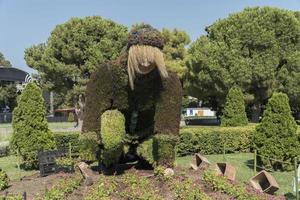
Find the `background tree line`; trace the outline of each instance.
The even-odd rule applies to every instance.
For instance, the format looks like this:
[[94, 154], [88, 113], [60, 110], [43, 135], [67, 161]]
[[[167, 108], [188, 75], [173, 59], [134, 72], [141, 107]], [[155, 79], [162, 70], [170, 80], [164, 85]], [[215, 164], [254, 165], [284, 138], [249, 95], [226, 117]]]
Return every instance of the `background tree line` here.
[[[253, 121], [257, 121], [268, 99], [273, 92], [283, 92], [288, 95], [294, 116], [299, 116], [300, 110], [300, 89], [299, 85], [300, 71], [300, 13], [277, 8], [263, 7], [247, 8], [241, 12], [235, 13], [224, 19], [220, 19], [206, 28], [206, 34], [201, 36], [190, 44], [190, 39], [187, 33], [177, 29], [171, 30], [164, 28], [162, 33], [166, 42], [164, 52], [168, 68], [177, 72], [181, 79], [186, 94], [196, 97], [203, 102], [203, 105], [211, 107], [221, 113], [224, 107], [226, 96], [230, 88], [237, 86], [241, 88], [245, 96], [247, 114]], [[128, 29], [123, 25], [95, 16], [97, 17], [73, 18], [66, 22], [56, 26], [45, 43], [35, 45], [25, 50], [25, 58], [27, 65], [38, 71], [38, 76], [43, 89], [55, 92], [56, 106], [73, 106], [84, 93], [87, 80], [97, 65], [117, 57], [126, 44]]]

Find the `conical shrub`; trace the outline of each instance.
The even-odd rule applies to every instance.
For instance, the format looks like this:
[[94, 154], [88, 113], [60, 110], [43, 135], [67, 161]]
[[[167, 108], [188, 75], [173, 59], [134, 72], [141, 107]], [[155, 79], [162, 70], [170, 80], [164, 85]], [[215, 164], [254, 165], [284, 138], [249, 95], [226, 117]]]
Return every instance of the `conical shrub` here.
[[234, 87], [229, 90], [226, 100], [226, 103], [222, 118], [221, 119], [221, 125], [224, 126], [242, 126], [247, 125], [248, 121], [245, 110], [245, 105], [244, 96], [240, 88], [236, 87]]
[[274, 93], [267, 103], [263, 116], [261, 123], [257, 126], [255, 135], [254, 140], [255, 147], [258, 151], [259, 159], [266, 168], [272, 168], [276, 170], [287, 170], [292, 169], [293, 160], [298, 154], [300, 149], [300, 145], [297, 134], [296, 135], [297, 127], [296, 123], [291, 113], [291, 108], [290, 110], [289, 100], [286, 94], [282, 93]]
[[48, 124], [46, 118], [45, 119], [46, 111], [44, 105], [44, 101], [41, 90], [37, 85], [33, 83], [29, 83], [18, 98], [18, 103], [17, 107], [13, 110], [13, 132], [11, 144], [12, 149], [21, 156], [23, 163], [22, 162], [23, 167], [28, 168], [37, 168], [38, 164], [38, 152], [55, 148], [55, 142], [54, 137], [52, 133], [48, 128]]

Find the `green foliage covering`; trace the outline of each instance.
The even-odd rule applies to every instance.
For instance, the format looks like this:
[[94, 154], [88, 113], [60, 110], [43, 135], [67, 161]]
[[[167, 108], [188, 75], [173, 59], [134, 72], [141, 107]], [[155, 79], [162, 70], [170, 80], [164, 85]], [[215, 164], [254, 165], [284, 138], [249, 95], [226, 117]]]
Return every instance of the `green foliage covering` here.
[[[291, 112], [289, 104], [289, 100], [286, 94], [282, 93], [274, 93], [267, 103], [266, 110], [264, 111], [263, 118], [261, 122], [256, 129], [256, 133], [254, 139], [255, 146], [258, 150], [258, 154], [262, 155], [264, 157], [260, 157], [263, 165], [267, 167], [272, 167], [276, 170], [284, 170], [291, 169], [293, 160], [299, 153], [300, 149], [300, 145], [296, 131], [297, 131], [297, 126], [295, 121], [291, 114]], [[268, 157], [283, 162], [287, 162], [287, 164], [268, 159]]]
[[163, 80], [163, 88], [159, 96], [156, 104], [154, 120], [155, 121], [154, 130], [155, 133], [164, 134], [179, 135], [179, 126], [181, 118], [182, 91], [182, 87], [178, 77], [175, 72], [169, 72], [169, 75], [167, 79]]
[[48, 129], [48, 125], [47, 121], [45, 117], [46, 113], [43, 100], [42, 93], [38, 86], [33, 83], [29, 83], [23, 91], [21, 95], [18, 99], [18, 106], [14, 109], [13, 114], [13, 131], [11, 145], [12, 149], [20, 155], [22, 159], [24, 168], [28, 168], [37, 167], [37, 156], [39, 151], [46, 150], [54, 149], [56, 147], [54, 138], [52, 132]]
[[223, 152], [224, 144], [225, 146], [226, 152], [249, 152], [252, 145], [252, 138], [254, 134], [255, 130], [255, 126], [247, 126], [243, 127], [212, 127], [190, 128], [183, 128], [180, 132], [180, 137], [179, 142], [176, 147], [177, 155], [182, 156], [188, 155], [196, 153], [206, 154], [219, 154]]
[[101, 64], [113, 59], [117, 58], [122, 48], [126, 45], [127, 37], [127, 28], [110, 20], [104, 19], [98, 16], [90, 16], [92, 17], [76, 18], [72, 18], [66, 22], [55, 27], [46, 43], [35, 45], [25, 50], [25, 58], [27, 65], [38, 71], [45, 86], [64, 96], [65, 102], [72, 103], [77, 99], [80, 94], [84, 94], [87, 81], [88, 81], [91, 73]]
[[86, 161], [94, 161], [98, 160], [99, 144], [99, 140], [97, 134], [94, 132], [88, 132], [81, 135], [80, 134], [79, 141], [79, 151], [80, 159]]
[[175, 146], [178, 138], [172, 135], [167, 135], [157, 134], [159, 135], [155, 135], [153, 139], [153, 153], [157, 162], [158, 165], [160, 165], [168, 167], [172, 167], [174, 166], [175, 158]]
[[122, 113], [117, 110], [109, 110], [105, 112], [104, 112], [101, 117], [101, 142], [103, 146], [103, 148], [101, 151], [101, 159], [104, 164], [108, 167], [115, 164], [119, 161], [120, 157], [123, 152], [123, 143], [125, 135], [125, 119]]
[[126, 68], [121, 66], [113, 62], [111, 62], [106, 64], [100, 65], [96, 71], [92, 75], [87, 85], [86, 96], [86, 105], [84, 115], [82, 131], [84, 132], [93, 131], [99, 133], [101, 128], [100, 127], [101, 123], [98, 122], [103, 112], [111, 108], [117, 108], [120, 110], [124, 110], [128, 108], [128, 98], [127, 94], [128, 82], [128, 77]]
[[247, 125], [248, 121], [247, 116], [245, 111], [245, 107], [244, 96], [240, 88], [236, 87], [234, 87], [230, 89], [226, 99], [226, 102], [224, 112], [221, 121], [221, 125], [224, 126], [243, 126]]
[[267, 99], [278, 89], [285, 92], [289, 95], [292, 105], [296, 109], [299, 105], [299, 99], [300, 91], [298, 86], [300, 63], [300, 20], [296, 16], [294, 12], [277, 8], [263, 7], [256, 7], [254, 8], [246, 8], [241, 12], [235, 13], [224, 19], [218, 20], [206, 29], [207, 34], [198, 38], [189, 48], [188, 75], [188, 87], [191, 95], [208, 101], [210, 105], [219, 110], [224, 105], [226, 95], [232, 86], [237, 85], [244, 91], [249, 103], [261, 105]]
[[76, 153], [75, 154], [79, 152], [79, 148], [80, 144], [79, 141], [79, 137], [80, 133], [78, 132], [54, 132], [54, 137], [57, 148], [58, 149], [68, 149], [69, 147], [69, 143], [71, 143], [72, 151], [72, 153]]
[[7, 188], [9, 183], [9, 179], [6, 173], [0, 168], [0, 191], [5, 189]]
[[161, 33], [156, 29], [151, 26], [152, 25], [144, 24], [143, 23], [141, 24], [134, 25], [132, 29], [129, 34], [128, 41], [128, 49], [133, 45], [146, 45], [153, 46], [158, 48], [163, 49], [164, 44], [164, 40]]
[[164, 39], [165, 44], [163, 50], [163, 54], [164, 52], [166, 66], [168, 70], [175, 71], [182, 81], [185, 77], [187, 70], [186, 63], [185, 65], [185, 60], [187, 55], [187, 51], [186, 46], [190, 43], [190, 39], [188, 34], [184, 31], [176, 29], [170, 30], [163, 28], [162, 32], [162, 36]]
[[0, 85], [0, 108], [4, 108], [6, 105], [9, 106], [10, 110], [12, 111], [16, 105], [17, 93], [17, 91], [16, 84], [7, 84], [3, 85]]
[[174, 136], [170, 135], [160, 135], [160, 134], [152, 137], [146, 140], [138, 146], [137, 150], [137, 154], [146, 161], [153, 166], [161, 165], [162, 166], [169, 167], [173, 167], [175, 159], [175, 147], [177, 140], [178, 139]]

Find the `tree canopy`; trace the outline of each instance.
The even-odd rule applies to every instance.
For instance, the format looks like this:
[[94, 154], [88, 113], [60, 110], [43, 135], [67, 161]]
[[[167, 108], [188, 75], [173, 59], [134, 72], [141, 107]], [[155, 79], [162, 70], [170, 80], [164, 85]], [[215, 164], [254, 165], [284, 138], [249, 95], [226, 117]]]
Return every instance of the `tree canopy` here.
[[9, 60], [6, 60], [3, 54], [0, 52], [0, 66], [3, 67], [12, 67], [12, 65]]
[[245, 94], [248, 105], [251, 105], [254, 111], [260, 112], [260, 107], [264, 104], [274, 91], [284, 91], [290, 96], [293, 108], [299, 107], [300, 91], [299, 87], [300, 65], [300, 22], [297, 13], [290, 11], [276, 8], [264, 7], [256, 7], [254, 8], [247, 8], [241, 12], [233, 14], [226, 18], [217, 21], [206, 29], [207, 34], [197, 39], [191, 46], [189, 50], [188, 69], [188, 84], [189, 92], [194, 96], [208, 101], [210, 105], [216, 109], [221, 110], [224, 105], [226, 95], [228, 91], [233, 85], [237, 85], [242, 89]]
[[165, 54], [166, 66], [171, 70], [175, 71], [182, 81], [187, 71], [187, 68], [185, 62], [187, 51], [186, 47], [190, 42], [190, 38], [188, 34], [184, 31], [176, 29], [170, 30], [163, 28], [162, 31], [162, 35], [164, 39], [165, 45], [163, 50], [164, 56]]
[[68, 21], [55, 27], [46, 43], [35, 45], [25, 50], [25, 58], [27, 65], [38, 71], [42, 83], [50, 89], [55, 91], [55, 92], [67, 95], [69, 102], [80, 95], [84, 94], [86, 83], [96, 66], [108, 60], [116, 58], [119, 54], [121, 50], [125, 45], [127, 40], [127, 28], [110, 20], [103, 19], [97, 15], [92, 17], [78, 18], [72, 18]]

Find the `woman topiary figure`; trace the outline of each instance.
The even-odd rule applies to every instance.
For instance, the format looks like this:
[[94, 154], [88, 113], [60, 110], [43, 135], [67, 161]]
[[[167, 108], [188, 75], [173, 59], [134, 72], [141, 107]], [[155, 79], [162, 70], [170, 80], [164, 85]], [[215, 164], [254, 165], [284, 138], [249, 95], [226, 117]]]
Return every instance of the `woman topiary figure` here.
[[[174, 149], [168, 146], [175, 146], [174, 139], [179, 133], [179, 127], [181, 108], [182, 90], [180, 81], [175, 72], [167, 71], [166, 68], [162, 51], [164, 43], [160, 32], [148, 25], [141, 25], [134, 28], [130, 33], [128, 39], [128, 45], [123, 51], [118, 59], [105, 64], [98, 67], [96, 71], [92, 76], [87, 86], [86, 97], [86, 109], [84, 115], [83, 130], [83, 135], [88, 132], [96, 132], [99, 136], [100, 149], [103, 164], [107, 166], [117, 162], [122, 152], [121, 146], [125, 143], [129, 148], [129, 155], [137, 155], [136, 148], [146, 140], [152, 141], [157, 141], [150, 139], [155, 135], [163, 135], [163, 142], [157, 144], [158, 148], [166, 149], [170, 149], [169, 155], [165, 157], [155, 155], [156, 162], [164, 164], [162, 165], [172, 166], [174, 161]], [[108, 151], [107, 146], [112, 147], [105, 142], [113, 142], [113, 148]], [[115, 110], [111, 112], [105, 113], [109, 110]], [[158, 150], [151, 153], [162, 152]], [[108, 155], [109, 160], [103, 155]], [[113, 114], [116, 119], [112, 119]], [[166, 151], [164, 153], [160, 155], [166, 155]], [[163, 159], [163, 163], [158, 161]], [[120, 124], [124, 123], [124, 127]]]

